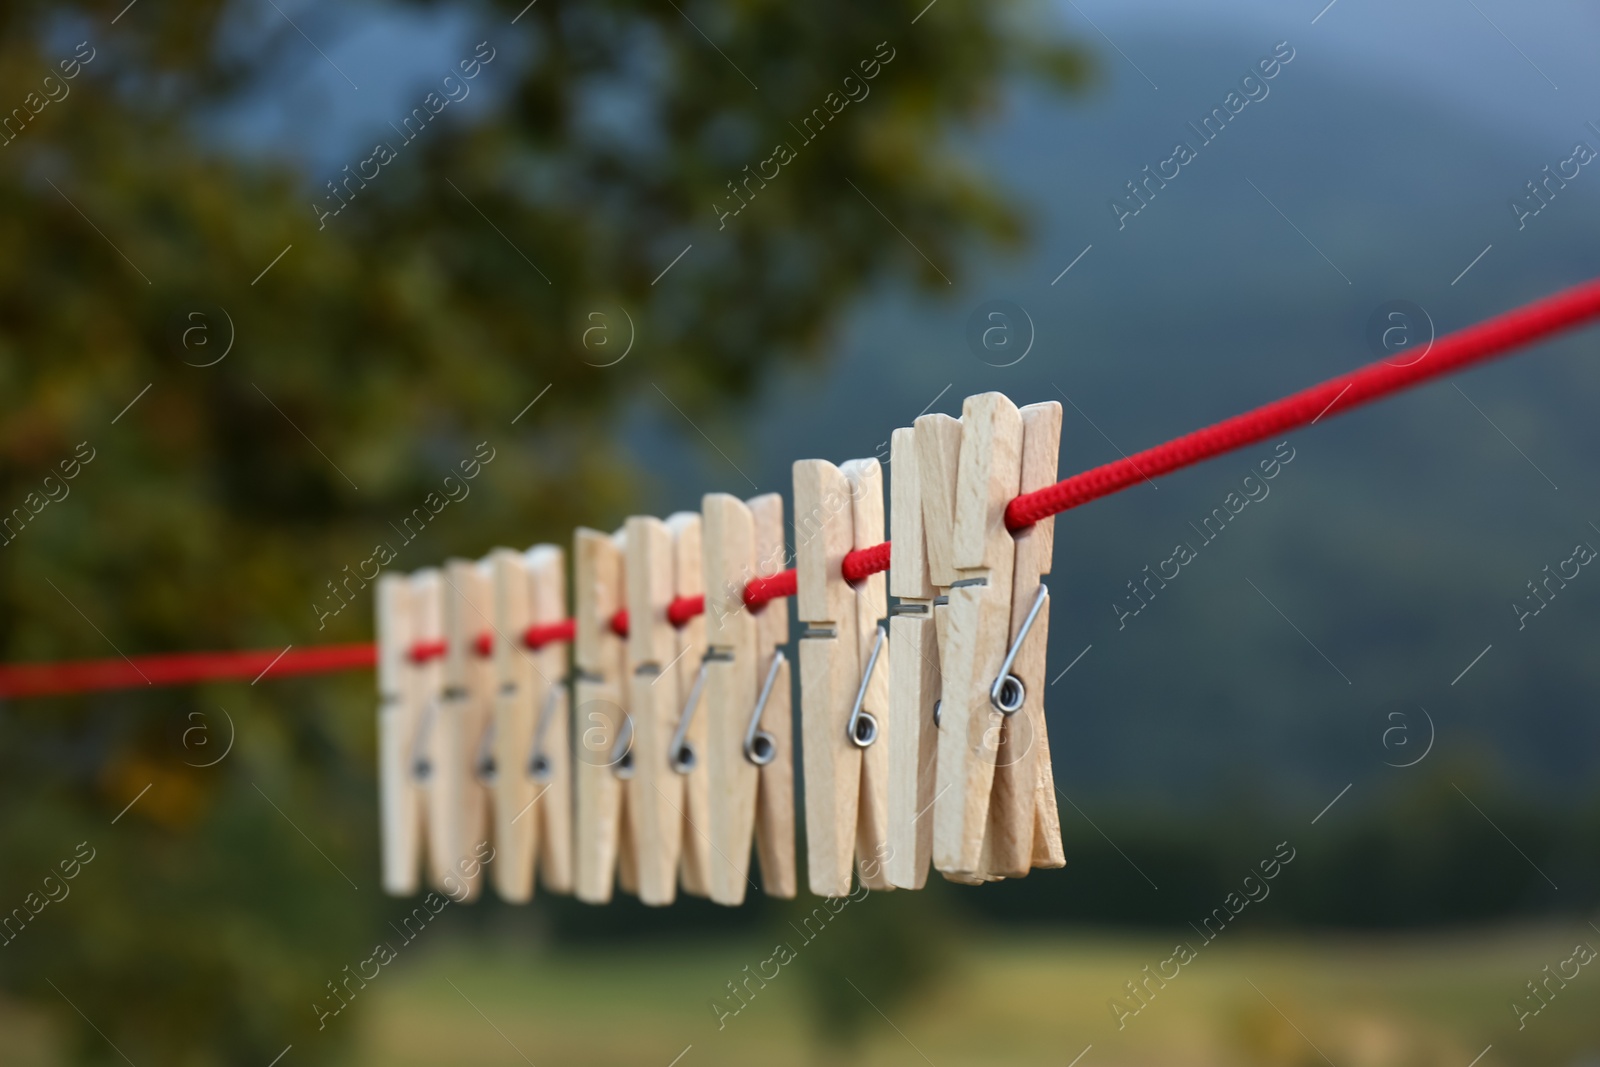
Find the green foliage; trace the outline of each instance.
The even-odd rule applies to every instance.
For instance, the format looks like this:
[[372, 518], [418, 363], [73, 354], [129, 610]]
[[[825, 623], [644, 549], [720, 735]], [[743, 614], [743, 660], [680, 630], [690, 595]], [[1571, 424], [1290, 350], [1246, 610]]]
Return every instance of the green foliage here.
[[[446, 111], [319, 229], [322, 182], [280, 159], [232, 155], [201, 132], [230, 106], [274, 95], [287, 65], [314, 61], [297, 32], [264, 7], [207, 0], [140, 3], [123, 12], [30, 0], [0, 10], [0, 102], [20, 105], [80, 39], [97, 50], [64, 97], [30, 116], [0, 152], [0, 509], [24, 508], [0, 552], [0, 656], [15, 661], [368, 639], [365, 597], [323, 619], [337, 582], [483, 440], [496, 459], [393, 565], [404, 570], [503, 544], [565, 539], [578, 521], [603, 524], [649, 502], [606, 439], [618, 402], [661, 389], [698, 421], [752, 389], [777, 360], [819, 359], [836, 316], [862, 287], [896, 277], [945, 289], [947, 281], [881, 223], [875, 204], [952, 276], [970, 246], [1016, 240], [1020, 219], [944, 145], [946, 134], [993, 104], [1006, 73], [1023, 60], [1082, 80], [1082, 55], [1041, 40], [1025, 9], [947, 0], [912, 26], [919, 5], [565, 3], [543, 0], [510, 25], [522, 2], [460, 7], [496, 54], [479, 75], [500, 106]], [[0, 951], [0, 987], [55, 1010], [83, 1060], [195, 1064], [267, 1062], [292, 1042], [296, 1063], [335, 1062], [355, 1025], [345, 1016], [319, 1034], [310, 1004], [344, 965], [367, 956], [390, 910], [377, 889], [369, 681], [329, 680], [130, 693], [6, 706], [0, 720], [0, 908], [16, 907], [83, 840], [98, 851], [70, 887]], [[863, 102], [852, 104], [721, 230], [713, 202], [883, 42], [895, 51]], [[630, 362], [604, 369], [582, 340], [593, 311], [629, 311], [639, 340]], [[599, 93], [626, 95], [644, 117], [618, 135], [593, 119]], [[95, 452], [56, 502], [30, 503], [81, 441]], [[690, 242], [695, 250], [658, 283], [663, 268]], [[351, 165], [373, 149], [349, 145]]]

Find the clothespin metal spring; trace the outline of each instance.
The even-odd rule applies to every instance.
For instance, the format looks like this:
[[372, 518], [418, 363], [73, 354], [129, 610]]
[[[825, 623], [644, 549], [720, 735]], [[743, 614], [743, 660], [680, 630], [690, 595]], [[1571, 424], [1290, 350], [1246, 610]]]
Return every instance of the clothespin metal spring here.
[[553, 764], [544, 750], [545, 737], [564, 683], [559, 683], [550, 686], [540, 712], [527, 765], [527, 775], [533, 781], [543, 783], [549, 780], [553, 771]]
[[[1010, 673], [1012, 665], [1040, 611], [1048, 592], [1046, 585], [1041, 582], [1033, 602], [1016, 638], [1008, 651], [990, 691], [990, 703], [1006, 717], [1013, 715], [1023, 707], [1026, 699], [1026, 690], [1021, 679]], [[935, 723], [939, 722], [937, 705], [935, 711]]]
[[770, 764], [777, 755], [777, 740], [770, 732], [759, 729], [761, 718], [779, 673], [786, 660], [784, 653], [780, 650], [775, 652], [760, 694], [754, 706], [744, 740], [743, 749], [746, 759], [758, 767]]
[[[886, 629], [881, 625], [876, 628], [877, 633], [847, 725], [847, 736], [852, 743], [863, 749], [873, 744], [880, 733], [876, 717], [862, 709], [871, 678], [886, 638]], [[1008, 656], [1007, 667], [1010, 661]]]
[[688, 775], [697, 765], [698, 756], [692, 743], [687, 740], [687, 733], [698, 706], [707, 676], [708, 664], [713, 657], [709, 654], [703, 659], [692, 686], [670, 745], [670, 764], [673, 770], [680, 775]]

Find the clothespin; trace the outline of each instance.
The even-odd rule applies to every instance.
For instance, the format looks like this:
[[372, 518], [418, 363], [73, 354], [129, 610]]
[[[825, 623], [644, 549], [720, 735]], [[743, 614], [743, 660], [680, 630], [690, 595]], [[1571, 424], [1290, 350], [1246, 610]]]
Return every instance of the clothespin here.
[[[1051, 778], [1047, 811], [1042, 776], [1050, 773], [1043, 729], [1044, 643], [1049, 594], [1039, 579], [1047, 570], [1053, 529], [1035, 530], [1019, 541], [1005, 526], [1005, 506], [1022, 490], [1025, 453], [1030, 480], [1045, 470], [1053, 481], [1061, 414], [1057, 403], [1030, 406], [1026, 415], [1000, 393], [969, 396], [963, 406], [951, 554], [955, 577], [950, 589], [937, 752], [934, 845], [934, 867], [958, 880], [1023, 875], [1033, 865], [1036, 836], [1042, 861], [1049, 864], [1060, 852]], [[1002, 804], [990, 803], [997, 779], [1002, 783]]]
[[[572, 807], [573, 765], [570, 737], [570, 704], [567, 678], [569, 655], [568, 641], [551, 641], [529, 651], [533, 668], [525, 707], [532, 708], [535, 716], [528, 747], [519, 750], [502, 745], [503, 759], [516, 762], [502, 764], [509, 770], [519, 767], [535, 787], [530, 809], [513, 817], [513, 824], [524, 819], [532, 823], [537, 873], [548, 891], [570, 895], [574, 882]], [[529, 589], [529, 623], [534, 626], [550, 626], [568, 618], [564, 553], [557, 545], [536, 545], [523, 554]]]
[[[890, 696], [888, 742], [888, 841], [892, 851], [885, 865], [890, 882], [899, 888], [921, 889], [925, 883], [932, 853], [937, 727], [935, 716], [940, 694], [940, 665], [935, 610], [943, 615], [947, 606], [934, 604], [939, 592], [931, 578], [929, 559], [936, 535], [927, 534], [923, 503], [926, 480], [919, 461], [919, 429], [901, 427], [891, 434], [890, 518], [892, 550], [888, 592], [898, 599], [897, 611], [890, 617]], [[960, 424], [944, 416], [958, 431]]]
[[427, 598], [419, 587], [414, 594], [412, 577], [390, 573], [378, 579], [375, 612], [377, 646], [379, 793], [383, 887], [390, 895], [407, 896], [417, 891], [422, 850], [423, 792], [414, 773], [413, 748], [426, 697], [421, 673], [427, 669], [412, 658], [416, 636], [423, 628], [437, 629], [437, 582], [431, 590], [435, 609], [432, 628], [420, 626], [418, 616]]
[[[942, 787], [937, 774], [937, 741], [943, 694], [943, 671], [948, 653], [950, 588], [959, 578], [954, 562], [954, 530], [958, 474], [962, 436], [962, 421], [939, 412], [920, 416], [915, 423], [916, 470], [920, 493], [924, 541], [930, 581], [934, 595], [931, 607], [940, 674], [934, 705], [933, 734], [918, 733], [919, 742], [933, 747], [926, 766], [918, 764], [918, 795], [923, 801], [915, 810], [922, 813], [918, 822], [919, 833], [927, 834], [926, 846], [931, 848], [933, 817], [930, 806]], [[989, 880], [986, 876], [971, 872], [940, 871], [947, 880], [974, 885]], [[916, 870], [925, 876], [927, 864], [925, 859]]]
[[[706, 750], [706, 716], [685, 711], [707, 649], [704, 610], [673, 621], [676, 652], [670, 669], [676, 694], [674, 717], [676, 726], [668, 752], [673, 769], [683, 780], [680, 882], [683, 891], [702, 898], [710, 896], [712, 853], [709, 834], [711, 824], [709, 778], [703, 754]], [[672, 514], [665, 520], [673, 536], [674, 572], [674, 604], [702, 596], [705, 591], [703, 563], [703, 522], [698, 512], [686, 511]]]
[[701, 669], [706, 735], [705, 748], [710, 798], [709, 845], [717, 856], [710, 864], [710, 897], [730, 907], [744, 902], [753, 836], [760, 863], [763, 889], [770, 897], [793, 898], [797, 890], [794, 838], [793, 752], [789, 662], [780, 647], [788, 640], [788, 616], [782, 603], [770, 603], [754, 613], [744, 604], [744, 588], [752, 578], [780, 572], [785, 561], [782, 497], [769, 493], [744, 503], [729, 494], [714, 493], [703, 499], [706, 655]]
[[492, 617], [489, 577], [486, 568], [474, 561], [454, 559], [447, 562], [442, 573], [443, 630], [445, 643], [440, 694], [431, 728], [431, 750], [428, 766], [429, 818], [429, 860], [435, 886], [458, 900], [474, 900], [481, 886], [482, 864], [489, 855], [489, 789], [482, 777], [482, 751], [492, 720], [492, 674], [488, 660], [480, 654], [478, 638]]
[[684, 744], [673, 745], [682, 712], [678, 683], [678, 637], [667, 615], [677, 584], [674, 533], [665, 522], [650, 516], [633, 516], [626, 521], [625, 577], [628, 632], [626, 643], [626, 672], [631, 745], [618, 768], [624, 772], [626, 804], [633, 841], [640, 901], [648, 905], [667, 905], [675, 899], [685, 820], [684, 778], [673, 768]]
[[881, 467], [876, 459], [852, 460], [839, 468], [823, 460], [804, 460], [794, 463], [798, 615], [808, 628], [799, 641], [809, 880], [813, 893], [834, 898], [850, 894], [853, 857], [862, 884], [873, 889], [893, 888], [882, 865], [889, 855], [887, 812], [888, 721], [886, 633], [877, 625], [887, 610], [885, 575], [875, 573], [854, 587], [841, 576], [845, 553], [881, 543], [885, 534]]
[[609, 535], [585, 527], [576, 530], [574, 551], [575, 597], [574, 686], [575, 716], [575, 895], [586, 903], [609, 903], [615, 879], [626, 891], [633, 882], [634, 860], [631, 833], [627, 831], [623, 784], [616, 771], [627, 760], [630, 722], [624, 709], [626, 656], [625, 640], [611, 629], [613, 616], [624, 604], [624, 533]]
[[521, 817], [536, 791], [519, 757], [530, 749], [534, 712], [528, 702], [533, 676], [533, 662], [520, 640], [530, 619], [529, 582], [522, 554], [509, 548], [496, 548], [486, 557], [491, 573], [492, 629], [483, 635], [489, 639], [493, 680], [492, 724], [480, 748], [477, 773], [491, 790], [495, 848], [492, 880], [501, 899], [521, 903], [531, 899], [535, 845], [535, 821]]
[[479, 774], [492, 788], [496, 850], [493, 871], [496, 890], [504, 900], [521, 903], [532, 898], [536, 861], [543, 851], [546, 885], [566, 893], [571, 887], [570, 816], [564, 666], [564, 648], [529, 650], [524, 637], [535, 618], [551, 622], [565, 614], [560, 552], [554, 546], [542, 546], [524, 553], [501, 547], [488, 555], [493, 587], [493, 630], [489, 634], [495, 683], [493, 723], [480, 753]]
[[[995, 772], [984, 850], [984, 868], [989, 876], [1022, 877], [1031, 868], [1058, 868], [1065, 865], [1044, 708], [1050, 595], [1041, 580], [1051, 569], [1055, 517], [1050, 517], [1013, 534], [1015, 546], [1010, 633], [1014, 656], [1001, 670], [1019, 682], [1024, 703], [1019, 711], [1004, 718], [996, 751]], [[1021, 408], [1023, 431], [1019, 493], [1034, 491], [1056, 482], [1063, 412], [1059, 403], [1051, 401]]]

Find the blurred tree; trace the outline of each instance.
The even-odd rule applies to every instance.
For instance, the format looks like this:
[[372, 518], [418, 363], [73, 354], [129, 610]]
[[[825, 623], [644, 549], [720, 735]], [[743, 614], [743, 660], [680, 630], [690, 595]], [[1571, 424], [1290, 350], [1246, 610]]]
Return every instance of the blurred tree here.
[[[0, 516], [11, 516], [0, 551], [0, 655], [11, 661], [361, 639], [370, 632], [366, 606], [345, 612], [333, 586], [387, 540], [403, 569], [615, 519], [640, 495], [606, 437], [608, 411], [655, 384], [698, 421], [752, 390], [773, 361], [819, 359], [830, 324], [865, 285], [894, 276], [944, 289], [969, 247], [1018, 239], [1021, 221], [947, 145], [947, 134], [995, 104], [1006, 76], [1023, 67], [1060, 86], [1084, 80], [1083, 54], [1040, 33], [1038, 11], [962, 0], [882, 6], [513, 2], [454, 5], [493, 57], [477, 82], [501, 86], [491, 112], [445, 111], [409, 144], [384, 126], [371, 133], [398, 153], [375, 177], [333, 194], [287, 159], [232, 152], [205, 131], [232, 107], [273, 97], [289, 64], [319, 62], [288, 18], [225, 0], [82, 4], [21, 0], [0, 7]], [[311, 1005], [401, 909], [376, 890], [369, 680], [353, 678], [123, 694], [9, 705], [0, 721], [0, 909], [31, 908], [45, 876], [86, 841], [96, 858], [0, 950], [3, 989], [50, 1006], [86, 1062], [265, 1063], [291, 1043], [297, 1063], [334, 1061], [355, 1027], [340, 1017], [319, 1032]], [[470, 492], [408, 549], [391, 528], [484, 440], [496, 457]], [[626, 308], [640, 341], [632, 361], [608, 369], [590, 313]], [[373, 4], [357, 10], [363, 20], [444, 4]], [[884, 228], [880, 206], [931, 261]], [[375, 149], [349, 145], [352, 174]], [[513, 428], [513, 417], [548, 389], [548, 399]], [[77, 449], [94, 458], [63, 478]]]

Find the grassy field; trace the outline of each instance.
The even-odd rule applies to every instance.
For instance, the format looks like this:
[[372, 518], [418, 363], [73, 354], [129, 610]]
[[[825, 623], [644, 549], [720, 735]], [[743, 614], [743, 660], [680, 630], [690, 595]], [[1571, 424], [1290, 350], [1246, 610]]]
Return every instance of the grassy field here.
[[[1509, 1004], [1545, 966], [1567, 959], [1580, 933], [1549, 928], [1438, 937], [1248, 941], [1210, 945], [1119, 1029], [1107, 1002], [1128, 981], [1171, 954], [1172, 940], [1046, 935], [977, 941], [930, 994], [873, 1019], [859, 1048], [859, 1063], [874, 1065], [1068, 1064], [1089, 1045], [1081, 1067], [1334, 1064], [1338, 1067], [1465, 1067], [1493, 1044], [1478, 1066], [1600, 1064], [1600, 976], [1586, 968], [1520, 1031]], [[720, 1030], [707, 1002], [768, 950], [753, 944], [560, 954], [502, 953], [456, 947], [437, 953], [383, 992], [364, 1022], [364, 1064], [405, 1067], [450, 1063], [499, 1064], [648, 1065], [691, 1067], [760, 1063], [766, 1067], [789, 1067], [839, 1061], [840, 1055], [814, 1040], [802, 986], [786, 969]]]
[[[1600, 935], [1580, 926], [1470, 932], [1451, 935], [1253, 940], [1218, 938], [1120, 1027], [1107, 1002], [1140, 974], [1171, 955], [1174, 938], [1049, 933], [974, 937], [935, 986], [915, 1000], [870, 1013], [858, 1047], [848, 1055], [816, 1040], [803, 978], [789, 966], [720, 1029], [708, 1002], [772, 950], [763, 943], [716, 942], [631, 949], [546, 950], [516, 939], [437, 945], [363, 991], [364, 1010], [333, 1022], [355, 1028], [361, 1067], [608, 1065], [801, 1067], [824, 1063], [952, 1067], [1007, 1063], [1198, 1067], [1332, 1064], [1336, 1067], [1600, 1066], [1600, 966], [1586, 966], [1520, 1032], [1510, 1004], [1544, 968], [1567, 959], [1578, 940], [1600, 945]], [[0, 1016], [9, 1049], [0, 1062], [49, 1064], [49, 1030], [14, 1012]]]

